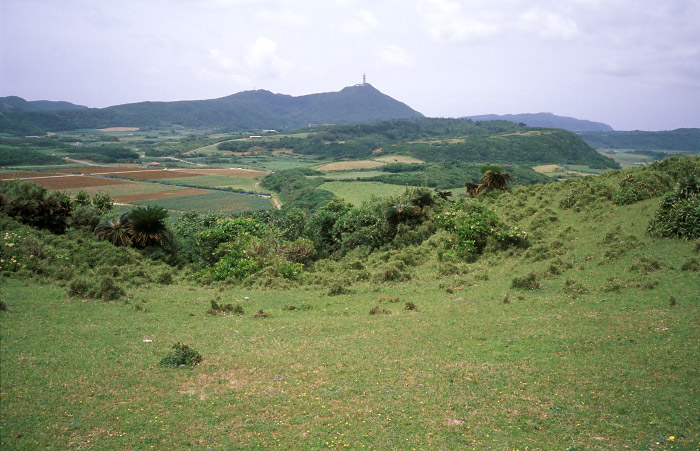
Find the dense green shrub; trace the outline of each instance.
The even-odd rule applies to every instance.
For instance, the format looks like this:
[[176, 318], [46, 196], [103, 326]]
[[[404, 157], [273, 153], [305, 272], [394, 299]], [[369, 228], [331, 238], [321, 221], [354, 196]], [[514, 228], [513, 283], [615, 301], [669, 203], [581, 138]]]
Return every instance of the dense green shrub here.
[[183, 366], [192, 367], [200, 363], [203, 359], [200, 353], [186, 345], [178, 342], [172, 346], [171, 352], [161, 359], [158, 365], [170, 367], [178, 367]]
[[124, 289], [116, 283], [112, 276], [105, 275], [98, 279], [85, 277], [78, 277], [70, 281], [68, 293], [72, 296], [103, 300], [108, 301], [121, 299], [125, 294]]
[[672, 185], [672, 177], [665, 173], [660, 171], [654, 171], [649, 168], [644, 168], [645, 170], [629, 173], [621, 180], [618, 190], [612, 196], [612, 201], [617, 205], [627, 205], [635, 203], [642, 200], [661, 195], [671, 189]]
[[71, 215], [71, 202], [68, 196], [58, 191], [49, 191], [42, 187], [34, 184], [22, 181], [13, 181], [0, 185], [0, 212], [5, 214], [33, 227], [49, 230], [54, 233], [64, 233], [69, 224]]
[[447, 249], [454, 251], [456, 255], [467, 260], [474, 260], [483, 253], [489, 243], [493, 243], [494, 247], [503, 249], [512, 246], [525, 247], [529, 245], [526, 232], [515, 227], [511, 228], [502, 223], [494, 212], [479, 203], [470, 202], [456, 205], [456, 208], [435, 216], [436, 220], [441, 227], [451, 233], [451, 237], [446, 244]]
[[339, 232], [335, 227], [336, 222], [343, 216], [352, 209], [351, 205], [341, 199], [336, 198], [321, 208], [309, 218], [305, 230], [305, 236], [312, 240], [317, 253], [321, 258], [326, 257], [332, 253], [340, 247], [340, 238], [337, 233]]
[[665, 196], [648, 227], [648, 231], [651, 235], [665, 237], [673, 237], [689, 239], [700, 239], [700, 182], [697, 176], [693, 175], [682, 179], [676, 191]]

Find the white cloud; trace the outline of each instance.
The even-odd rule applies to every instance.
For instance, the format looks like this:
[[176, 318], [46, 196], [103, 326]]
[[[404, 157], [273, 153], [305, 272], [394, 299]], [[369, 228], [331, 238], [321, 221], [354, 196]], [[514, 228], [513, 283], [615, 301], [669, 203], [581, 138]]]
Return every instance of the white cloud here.
[[421, 0], [418, 5], [419, 13], [423, 16], [429, 37], [435, 41], [448, 42], [460, 42], [487, 38], [496, 35], [500, 29], [495, 24], [469, 18], [466, 17], [462, 12], [460, 3], [443, 0]]
[[269, 38], [263, 37], [257, 39], [248, 52], [245, 59], [249, 67], [253, 69], [261, 76], [265, 78], [280, 78], [286, 71], [292, 67], [292, 63], [282, 58], [277, 55], [277, 44]]
[[355, 17], [345, 21], [342, 25], [342, 30], [348, 33], [353, 34], [360, 35], [364, 34], [378, 26], [378, 21], [372, 13], [367, 10], [362, 10], [357, 13]]
[[395, 45], [385, 45], [379, 51], [382, 61], [390, 65], [406, 67], [415, 67], [416, 63], [412, 55], [405, 50]]
[[308, 27], [312, 21], [309, 17], [289, 9], [283, 10], [271, 10], [261, 11], [257, 13], [257, 17], [267, 24], [271, 24], [285, 26], [289, 26], [299, 28]]
[[238, 64], [231, 58], [222, 54], [219, 49], [209, 49], [208, 52], [210, 57], [216, 64], [218, 68], [225, 70], [232, 70], [238, 68]]
[[523, 30], [534, 33], [545, 39], [571, 39], [579, 34], [579, 30], [577, 24], [572, 20], [552, 12], [537, 11], [531, 10], [521, 15], [519, 22]]

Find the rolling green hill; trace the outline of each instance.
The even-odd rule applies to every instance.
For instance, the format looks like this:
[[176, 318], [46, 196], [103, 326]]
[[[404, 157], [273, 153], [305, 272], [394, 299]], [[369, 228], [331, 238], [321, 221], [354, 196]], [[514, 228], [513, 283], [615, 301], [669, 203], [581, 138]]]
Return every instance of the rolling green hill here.
[[202, 127], [231, 131], [241, 130], [282, 129], [300, 128], [312, 124], [352, 123], [387, 119], [423, 117], [421, 114], [402, 103], [382, 93], [368, 83], [345, 88], [338, 92], [313, 94], [297, 97], [273, 93], [263, 90], [247, 91], [222, 98], [207, 100], [165, 102], [145, 102], [115, 106], [105, 108], [47, 112], [25, 111], [0, 114], [0, 132], [12, 134], [34, 134], [49, 131], [58, 131], [125, 126], [145, 128], [169, 127], [175, 125], [193, 128]]
[[447, 119], [417, 118], [325, 127], [303, 138], [289, 137], [230, 141], [219, 145], [220, 150], [243, 152], [253, 147], [286, 148], [300, 154], [309, 155], [319, 158], [350, 159], [372, 158], [384, 154], [399, 154], [411, 156], [427, 162], [438, 163], [461, 163], [465, 162], [511, 164], [580, 164], [603, 168], [619, 168], [618, 164], [597, 152], [585, 143], [574, 133], [559, 129], [531, 128], [505, 121], [476, 122], [463, 119]]

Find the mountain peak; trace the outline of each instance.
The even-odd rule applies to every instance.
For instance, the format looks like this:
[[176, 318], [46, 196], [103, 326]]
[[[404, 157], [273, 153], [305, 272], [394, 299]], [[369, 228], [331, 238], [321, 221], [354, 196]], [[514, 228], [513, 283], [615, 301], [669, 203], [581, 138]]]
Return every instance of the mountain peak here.
[[[217, 99], [167, 102], [143, 102], [82, 111], [70, 115], [59, 112], [51, 118], [40, 115], [29, 118], [17, 118], [17, 123], [38, 128], [47, 131], [54, 131], [129, 125], [145, 128], [178, 125], [189, 127], [215, 127], [223, 130], [288, 129], [301, 128], [311, 124], [345, 124], [385, 120], [424, 117], [421, 113], [381, 92], [369, 84], [365, 84], [346, 87], [340, 91], [305, 95], [296, 97], [284, 94], [277, 94], [263, 89], [244, 91]], [[15, 124], [10, 118], [5, 117], [6, 123]], [[1, 123], [0, 129], [6, 128]]]

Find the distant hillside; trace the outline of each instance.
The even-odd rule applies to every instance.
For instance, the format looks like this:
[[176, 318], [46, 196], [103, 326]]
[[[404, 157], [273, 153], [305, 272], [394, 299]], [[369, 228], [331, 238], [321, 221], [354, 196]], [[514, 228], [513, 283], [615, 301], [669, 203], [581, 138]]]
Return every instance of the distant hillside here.
[[219, 151], [246, 152], [252, 147], [293, 149], [295, 153], [314, 156], [320, 159], [346, 159], [350, 160], [369, 159], [381, 154], [410, 156], [429, 163], [438, 163], [449, 167], [464, 163], [492, 163], [516, 165], [563, 164], [580, 164], [598, 168], [620, 168], [617, 163], [595, 151], [572, 132], [558, 129], [531, 128], [505, 121], [488, 121], [478, 122], [462, 119], [417, 118], [325, 127], [303, 138], [289, 137], [254, 140], [240, 140], [225, 142], [218, 146]]
[[297, 97], [273, 93], [264, 90], [248, 91], [217, 99], [190, 101], [162, 102], [145, 102], [115, 106], [102, 109], [91, 109], [45, 112], [30, 111], [0, 114], [0, 132], [20, 134], [116, 126], [133, 126], [143, 128], [165, 127], [175, 125], [190, 127], [204, 127], [230, 131], [264, 129], [290, 129], [304, 127], [309, 124], [344, 124], [402, 118], [416, 118], [424, 116], [404, 104], [382, 93], [368, 83], [345, 88], [338, 92], [314, 94]]
[[45, 100], [33, 101], [27, 101], [21, 97], [13, 96], [8, 96], [6, 97], [0, 97], [0, 113], [13, 112], [38, 111], [50, 111], [86, 109], [86, 106], [71, 104], [73, 103], [62, 101], [49, 101]]
[[670, 131], [660, 131], [656, 132], [646, 131], [625, 131], [603, 132], [584, 132], [578, 134], [582, 139], [591, 146], [598, 149], [624, 149], [647, 150], [667, 150], [700, 153], [700, 128], [686, 128]]
[[557, 128], [575, 132], [584, 131], [613, 131], [613, 128], [606, 124], [602, 123], [562, 116], [558, 116], [551, 113], [527, 113], [523, 114], [515, 114], [499, 115], [493, 114], [474, 116], [469, 116], [468, 118], [479, 121], [496, 120], [503, 120], [518, 123], [523, 123], [529, 126], [534, 127]]

